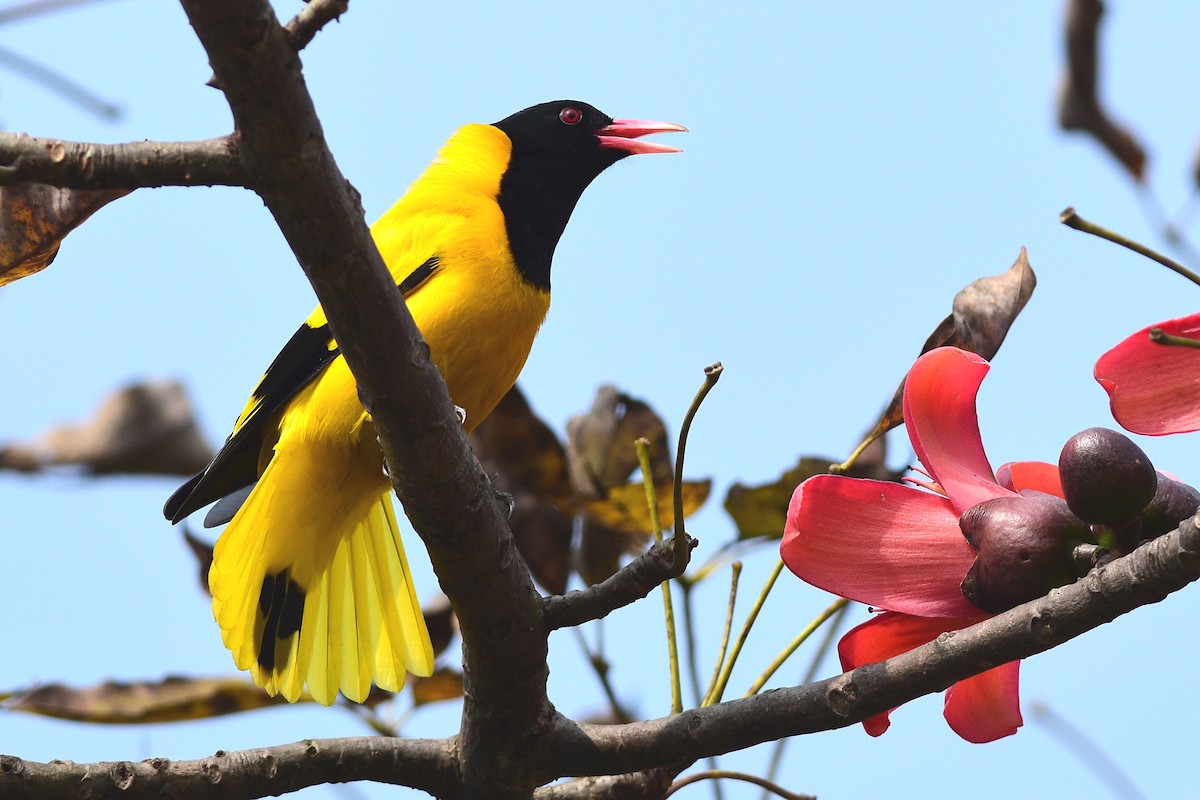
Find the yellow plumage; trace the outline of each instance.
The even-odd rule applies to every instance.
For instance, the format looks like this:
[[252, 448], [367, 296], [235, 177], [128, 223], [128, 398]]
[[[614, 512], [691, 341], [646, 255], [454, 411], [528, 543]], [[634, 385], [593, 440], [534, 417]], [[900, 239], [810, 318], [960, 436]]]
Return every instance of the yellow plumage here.
[[[236, 664], [269, 692], [296, 701], [306, 688], [319, 703], [331, 704], [339, 692], [351, 700], [364, 701], [373, 683], [392, 692], [401, 689], [407, 673], [431, 675], [434, 658], [402, 544], [374, 427], [359, 400], [355, 380], [329, 333], [324, 311], [318, 307], [267, 370], [212, 465], [177, 490], [163, 511], [174, 522], [216, 500], [205, 524], [228, 523], [215, 548], [209, 579], [215, 617]], [[403, 197], [371, 227], [375, 241], [424, 338], [469, 431], [483, 421], [516, 380], [549, 307], [549, 268], [555, 245], [579, 196], [594, 177], [623, 156], [641, 152], [673, 152], [673, 148], [633, 140], [646, 133], [683, 129], [666, 123], [611, 119], [588, 105], [566, 100], [529, 108], [493, 125], [467, 125], [457, 131]]]
[[[399, 691], [407, 672], [428, 676], [433, 671], [433, 655], [403, 549], [373, 427], [359, 401], [355, 382], [341, 355], [288, 403], [279, 416], [277, 441], [264, 443], [261, 478], [219, 539], [210, 576], [215, 615], [238, 668], [247, 669], [268, 692], [296, 700], [306, 684], [317, 702], [331, 704], [338, 691], [355, 702], [366, 698], [372, 681], [385, 690]], [[460, 129], [409, 191], [371, 228], [378, 247], [398, 284], [433, 253], [438, 253], [438, 272], [405, 298], [457, 405], [465, 410], [468, 431], [485, 418], [516, 380], [549, 306], [549, 293], [523, 282], [508, 250], [503, 217], [495, 200], [510, 148], [507, 137], [493, 126], [471, 125]], [[260, 602], [263, 579], [285, 571], [305, 596], [301, 632], [282, 641], [271, 669], [258, 663], [266, 617]], [[315, 329], [326, 323], [319, 306], [306, 323]], [[235, 433], [259, 405], [253, 398], [235, 427]]]

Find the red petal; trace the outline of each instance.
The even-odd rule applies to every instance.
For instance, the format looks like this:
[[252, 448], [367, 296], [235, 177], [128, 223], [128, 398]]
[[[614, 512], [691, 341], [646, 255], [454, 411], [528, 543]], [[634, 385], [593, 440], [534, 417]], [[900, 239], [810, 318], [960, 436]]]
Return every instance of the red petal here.
[[1019, 492], [1025, 489], [1031, 489], [1063, 498], [1063, 490], [1057, 466], [1046, 462], [1033, 461], [1006, 463], [996, 470], [997, 481], [1006, 488]]
[[780, 554], [793, 573], [810, 584], [842, 596], [877, 607], [925, 617], [972, 616], [982, 613], [961, 594], [960, 585], [977, 554], [961, 534], [957, 514], [944, 497], [894, 483], [819, 474], [798, 486], [791, 501]]
[[[865, 664], [874, 663], [903, 653], [931, 641], [943, 632], [960, 629], [977, 620], [969, 619], [926, 618], [888, 612], [876, 616], [846, 633], [839, 643], [838, 650], [843, 670], [848, 671]], [[889, 728], [889, 711], [863, 721], [866, 732], [873, 736], [879, 736]]]
[[952, 729], [962, 738], [973, 743], [986, 743], [1014, 734], [1023, 723], [1019, 705], [1019, 661], [1007, 663], [957, 683], [948, 690], [945, 697], [944, 716]]
[[1200, 314], [1159, 323], [1137, 332], [1103, 355], [1095, 364], [1094, 377], [1109, 394], [1112, 414], [1121, 425], [1132, 432], [1150, 435], [1162, 435], [1200, 430], [1200, 403], [1196, 400], [1200, 389], [1200, 348], [1154, 344], [1149, 338], [1150, 327], [1160, 327], [1165, 333], [1192, 338], [1200, 338]]
[[997, 484], [981, 442], [975, 403], [978, 390], [989, 369], [988, 362], [976, 354], [951, 347], [944, 347], [930, 351], [919, 358], [907, 374], [903, 398], [904, 414], [910, 437], [920, 461], [945, 491], [958, 514], [982, 501], [1012, 494]]

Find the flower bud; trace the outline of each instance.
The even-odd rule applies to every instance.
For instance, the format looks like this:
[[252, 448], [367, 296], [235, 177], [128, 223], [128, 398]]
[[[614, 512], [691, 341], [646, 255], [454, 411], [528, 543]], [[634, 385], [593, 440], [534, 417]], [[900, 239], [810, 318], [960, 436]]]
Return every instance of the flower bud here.
[[995, 498], [978, 504], [965, 512], [960, 519], [960, 526], [966, 538], [979, 552], [962, 585], [962, 590], [969, 600], [984, 611], [999, 613], [1027, 601], [1043, 596], [1052, 588], [1070, 583], [1077, 578], [1072, 553], [1078, 543], [1091, 540], [1088, 525], [1072, 513], [1063, 500], [1052, 495], [1030, 491], [1019, 496]]
[[1080, 432], [1071, 437], [1064, 446], [1059, 457], [1059, 471], [1066, 503], [1074, 514], [1087, 522], [1111, 525], [1128, 521], [1138, 516], [1156, 494], [1157, 476], [1151, 461], [1141, 448], [1123, 434], [1105, 428], [1093, 427]]
[[1200, 506], [1200, 491], [1190, 486], [1158, 473], [1158, 481], [1156, 493], [1151, 501], [1141, 512], [1142, 532], [1144, 539], [1151, 539], [1173, 530], [1183, 521], [1196, 514]]

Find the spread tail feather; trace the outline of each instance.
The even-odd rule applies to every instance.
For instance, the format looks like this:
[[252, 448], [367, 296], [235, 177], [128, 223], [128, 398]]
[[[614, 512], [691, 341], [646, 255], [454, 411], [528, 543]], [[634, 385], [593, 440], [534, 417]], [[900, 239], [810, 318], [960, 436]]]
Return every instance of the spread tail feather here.
[[[315, 701], [331, 705], [338, 692], [361, 703], [373, 683], [392, 692], [402, 688], [406, 672], [428, 676], [433, 670], [433, 653], [402, 544], [386, 481], [375, 472], [336, 484], [327, 481], [316, 458], [301, 466], [285, 462], [277, 452], [249, 497], [218, 540], [209, 579], [215, 615], [238, 669], [249, 669], [255, 681], [271, 694], [281, 694], [291, 702], [299, 699], [306, 685]], [[324, 502], [299, 501], [319, 496]]]

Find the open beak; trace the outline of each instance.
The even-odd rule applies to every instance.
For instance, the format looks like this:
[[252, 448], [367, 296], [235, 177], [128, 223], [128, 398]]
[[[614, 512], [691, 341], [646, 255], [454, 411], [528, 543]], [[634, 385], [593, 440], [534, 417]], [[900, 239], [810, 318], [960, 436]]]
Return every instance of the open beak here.
[[656, 133], [677, 132], [686, 132], [688, 128], [672, 123], [646, 120], [616, 119], [609, 125], [595, 132], [601, 147], [622, 150], [632, 154], [681, 152], [679, 149], [658, 143], [639, 141], [638, 137]]

